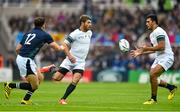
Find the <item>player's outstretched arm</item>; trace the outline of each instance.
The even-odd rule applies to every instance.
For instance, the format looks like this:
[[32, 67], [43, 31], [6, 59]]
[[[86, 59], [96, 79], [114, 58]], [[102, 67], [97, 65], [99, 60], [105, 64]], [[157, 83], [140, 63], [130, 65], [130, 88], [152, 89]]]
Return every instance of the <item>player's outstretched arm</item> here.
[[142, 47], [143, 51], [144, 52], [151, 51], [155, 52], [156, 51], [161, 51], [165, 49], [165, 42], [166, 41], [162, 40], [158, 42], [158, 45], [151, 47]]
[[63, 51], [64, 49], [65, 48], [61, 45], [60, 47], [56, 42], [52, 42], [51, 44], [50, 42], [50, 46], [56, 50], [59, 51]]
[[66, 43], [62, 43], [62, 44], [60, 47], [56, 42], [52, 42], [51, 44], [50, 42], [50, 46], [56, 50], [59, 51], [64, 51], [66, 55], [72, 63], [75, 63], [76, 61], [75, 57], [71, 55], [71, 53], [69, 51], [69, 47]]
[[139, 48], [135, 49], [137, 50], [131, 50], [130, 53], [133, 58], [134, 56], [134, 58], [143, 54], [150, 54], [156, 52], [154, 51], [145, 51], [144, 52], [143, 47]]
[[143, 53], [142, 49], [139, 49], [139, 48], [135, 50], [131, 50], [130, 52], [131, 56], [135, 58], [136, 57], [142, 54], [143, 54]]

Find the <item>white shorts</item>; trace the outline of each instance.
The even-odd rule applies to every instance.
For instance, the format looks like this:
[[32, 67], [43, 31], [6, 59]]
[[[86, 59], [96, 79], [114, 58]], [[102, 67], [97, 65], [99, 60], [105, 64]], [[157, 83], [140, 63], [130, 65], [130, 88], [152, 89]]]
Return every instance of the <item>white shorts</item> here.
[[161, 65], [164, 69], [166, 71], [173, 65], [174, 61], [174, 60], [173, 56], [166, 56], [162, 57], [157, 57], [153, 63], [151, 67], [151, 68], [155, 68], [157, 64]]
[[34, 61], [35, 60], [33, 60], [30, 58], [23, 57], [19, 55], [18, 55], [16, 59], [16, 62], [18, 66], [20, 73], [21, 77], [25, 77], [30, 74], [35, 74], [36, 76], [37, 72], [37, 66]]
[[71, 63], [69, 59], [67, 58], [65, 58], [60, 66], [61, 67], [65, 68], [69, 70], [80, 69], [80, 70], [84, 70], [85, 68], [85, 61], [80, 61], [76, 60], [76, 63]]

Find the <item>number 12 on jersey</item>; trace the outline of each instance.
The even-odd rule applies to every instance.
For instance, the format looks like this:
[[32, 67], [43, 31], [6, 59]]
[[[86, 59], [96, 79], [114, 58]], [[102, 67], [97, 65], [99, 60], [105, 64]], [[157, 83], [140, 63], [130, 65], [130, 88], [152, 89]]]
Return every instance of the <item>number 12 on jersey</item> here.
[[36, 37], [36, 34], [32, 33], [30, 33], [29, 35], [28, 33], [26, 40], [25, 41], [25, 45], [31, 45], [31, 41]]

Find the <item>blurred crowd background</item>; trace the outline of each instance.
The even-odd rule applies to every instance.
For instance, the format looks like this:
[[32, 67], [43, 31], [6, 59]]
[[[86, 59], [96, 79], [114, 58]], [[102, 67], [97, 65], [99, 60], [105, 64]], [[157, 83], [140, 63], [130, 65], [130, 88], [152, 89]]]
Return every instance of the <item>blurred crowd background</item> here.
[[[127, 75], [129, 70], [149, 70], [150, 67], [154, 59], [154, 55], [147, 55], [141, 56], [137, 58], [132, 58], [128, 53], [124, 53], [120, 52], [118, 44], [119, 40], [124, 38], [128, 40], [130, 44], [131, 49], [133, 49], [137, 46], [141, 45], [145, 43], [150, 44], [149, 38], [148, 36], [150, 32], [146, 29], [145, 23], [145, 19], [148, 14], [153, 13], [157, 13], [159, 21], [159, 25], [167, 32], [175, 55], [175, 60], [179, 60], [180, 60], [180, 4], [179, 6], [180, 0], [0, 0], [1, 11], [5, 7], [12, 6], [21, 7], [20, 3], [24, 5], [30, 3], [34, 4], [39, 3], [51, 6], [58, 4], [78, 4], [82, 3], [81, 10], [75, 10], [70, 13], [65, 10], [59, 10], [58, 13], [50, 13], [50, 11], [43, 11], [36, 10], [29, 15], [25, 14], [23, 15], [19, 14], [15, 14], [7, 17], [7, 23], [10, 30], [11, 36], [14, 38], [10, 41], [12, 49], [8, 50], [8, 56], [3, 61], [3, 66], [8, 67], [12, 67], [13, 71], [17, 71], [17, 67], [15, 61], [16, 56], [15, 51], [15, 46], [19, 43], [22, 38], [23, 34], [33, 28], [33, 18], [39, 16], [46, 17], [47, 21], [47, 32], [51, 34], [54, 40], [60, 44], [68, 34], [79, 26], [79, 19], [80, 15], [84, 14], [88, 14], [92, 17], [93, 25], [93, 33], [90, 50], [86, 62], [86, 68], [92, 70], [93, 74], [94, 80], [97, 80], [96, 75], [100, 72], [104, 70], [110, 70]], [[57, 52], [47, 46], [45, 46], [37, 56], [36, 61], [39, 67], [45, 66], [53, 63], [58, 66], [66, 56], [63, 52]], [[171, 69], [172, 70], [180, 70], [180, 63], [176, 61]]]

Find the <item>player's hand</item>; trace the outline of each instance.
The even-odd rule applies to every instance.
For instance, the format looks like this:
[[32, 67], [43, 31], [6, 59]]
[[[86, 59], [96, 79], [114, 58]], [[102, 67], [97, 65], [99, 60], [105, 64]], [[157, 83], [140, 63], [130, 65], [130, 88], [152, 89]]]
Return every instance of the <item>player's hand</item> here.
[[63, 45], [59, 46], [61, 51], [63, 51], [65, 49]]
[[130, 52], [131, 56], [135, 58], [136, 57], [142, 54], [143, 53], [143, 49], [139, 48], [135, 50], [131, 50]]
[[68, 59], [73, 63], [75, 63], [76, 62], [76, 58], [74, 56], [70, 55], [69, 54]]

